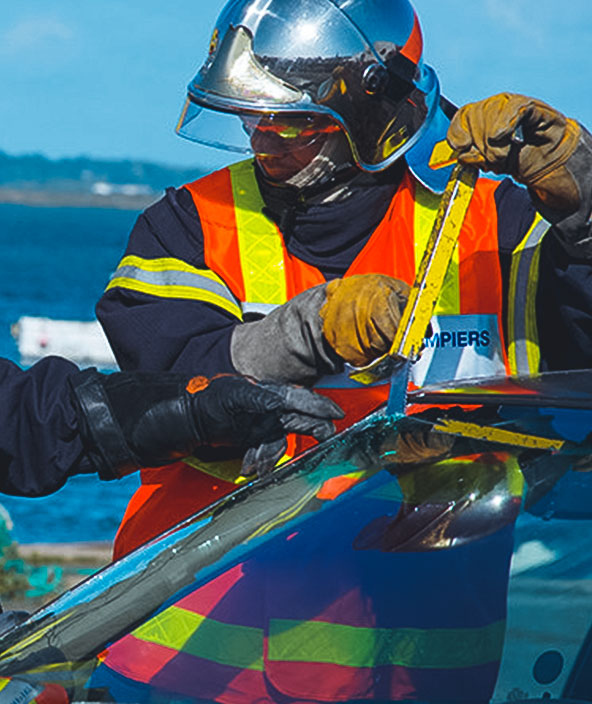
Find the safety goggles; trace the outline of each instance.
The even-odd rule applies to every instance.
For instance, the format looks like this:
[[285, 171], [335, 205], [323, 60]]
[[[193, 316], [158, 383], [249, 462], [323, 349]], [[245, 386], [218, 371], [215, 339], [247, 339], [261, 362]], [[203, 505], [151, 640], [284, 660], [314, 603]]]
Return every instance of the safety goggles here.
[[263, 135], [276, 136], [284, 140], [298, 140], [311, 141], [316, 139], [320, 136], [337, 133], [341, 130], [340, 126], [330, 119], [315, 115], [292, 117], [285, 115], [278, 115], [270, 114], [261, 117], [247, 116], [242, 117], [244, 129], [251, 138], [256, 133]]

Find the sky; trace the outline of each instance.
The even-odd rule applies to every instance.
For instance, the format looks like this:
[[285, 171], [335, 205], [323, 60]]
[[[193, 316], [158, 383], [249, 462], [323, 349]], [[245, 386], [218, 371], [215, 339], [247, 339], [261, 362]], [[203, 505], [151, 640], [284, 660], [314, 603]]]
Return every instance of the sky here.
[[[0, 16], [0, 149], [10, 154], [40, 153], [52, 158], [86, 156], [105, 159], [129, 158], [181, 166], [217, 166], [237, 158], [178, 138], [174, 130], [188, 83], [205, 58], [213, 26], [224, 3], [219, 0], [122, 0], [23, 0], [6, 3]], [[414, 0], [423, 29], [426, 61], [438, 71], [444, 94], [458, 105], [502, 91], [522, 92], [542, 99], [592, 128], [592, 100], [589, 87], [592, 81], [592, 0]]]

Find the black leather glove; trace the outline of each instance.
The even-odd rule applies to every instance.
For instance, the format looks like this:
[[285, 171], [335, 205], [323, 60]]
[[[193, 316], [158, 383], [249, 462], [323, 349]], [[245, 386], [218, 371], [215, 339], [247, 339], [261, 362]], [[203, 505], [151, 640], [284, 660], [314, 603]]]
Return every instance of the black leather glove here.
[[296, 432], [324, 440], [334, 432], [333, 420], [344, 416], [335, 402], [303, 388], [257, 381], [237, 375], [222, 375], [211, 380], [201, 377], [188, 380], [185, 376], [172, 373], [153, 374], [124, 372], [104, 375], [90, 369], [73, 376], [70, 380], [78, 412], [80, 433], [89, 459], [102, 478], [108, 479], [123, 476], [143, 466], [160, 466], [189, 455], [199, 446], [230, 446], [245, 450], [267, 444], [274, 444], [278, 452], [287, 432]]

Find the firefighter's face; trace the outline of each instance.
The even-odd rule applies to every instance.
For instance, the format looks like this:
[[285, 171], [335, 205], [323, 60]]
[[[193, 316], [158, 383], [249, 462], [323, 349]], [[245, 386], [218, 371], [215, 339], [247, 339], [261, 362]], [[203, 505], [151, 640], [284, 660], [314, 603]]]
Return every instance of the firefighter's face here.
[[340, 132], [340, 127], [329, 119], [322, 116], [305, 116], [267, 115], [262, 117], [253, 117], [243, 118], [243, 123], [248, 134], [258, 162], [269, 177], [276, 181], [286, 181], [298, 173], [317, 156], [330, 136]]

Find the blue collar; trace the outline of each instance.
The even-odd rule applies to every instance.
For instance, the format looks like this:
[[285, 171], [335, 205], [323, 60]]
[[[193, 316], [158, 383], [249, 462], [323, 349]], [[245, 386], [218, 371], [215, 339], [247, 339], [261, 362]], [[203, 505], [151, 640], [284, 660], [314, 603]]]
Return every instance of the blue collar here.
[[429, 164], [435, 145], [445, 140], [450, 121], [440, 106], [436, 111], [430, 125], [419, 141], [404, 155], [410, 169], [414, 175], [426, 188], [435, 193], [442, 193], [446, 186], [453, 168], [454, 164], [436, 169], [431, 168]]

